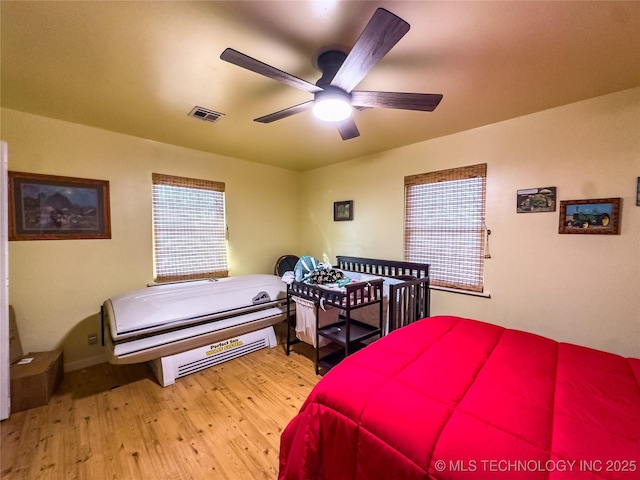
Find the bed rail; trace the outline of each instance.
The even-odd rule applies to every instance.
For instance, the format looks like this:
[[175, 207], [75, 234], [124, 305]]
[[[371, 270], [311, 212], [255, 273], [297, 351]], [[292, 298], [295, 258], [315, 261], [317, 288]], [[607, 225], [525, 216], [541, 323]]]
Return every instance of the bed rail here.
[[428, 277], [429, 271], [429, 264], [400, 261], [381, 260], [357, 257], [341, 256], [336, 256], [339, 269], [388, 277], [401, 278], [410, 277], [421, 278]]
[[311, 301], [348, 310], [363, 304], [370, 304], [374, 302], [381, 301], [383, 296], [383, 279], [376, 279], [368, 281], [349, 284], [346, 286], [344, 291], [339, 291], [323, 288], [317, 285], [312, 285], [301, 282], [293, 282], [288, 287], [288, 294], [303, 298]]
[[430, 301], [429, 278], [424, 277], [412, 280], [408, 280], [400, 284], [394, 285], [390, 285], [389, 289], [388, 314], [388, 332], [405, 326], [417, 320], [430, 316]]

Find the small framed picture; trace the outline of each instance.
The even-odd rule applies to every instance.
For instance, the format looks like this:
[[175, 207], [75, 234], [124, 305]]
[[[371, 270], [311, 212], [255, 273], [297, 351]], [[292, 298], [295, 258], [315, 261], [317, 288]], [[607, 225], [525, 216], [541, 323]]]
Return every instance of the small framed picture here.
[[339, 201], [334, 203], [334, 221], [349, 221], [353, 220], [353, 201]]
[[517, 190], [517, 213], [550, 212], [556, 211], [556, 187], [538, 187], [536, 188], [532, 188], [520, 190]]
[[109, 182], [107, 181], [9, 171], [9, 240], [52, 240], [75, 239], [111, 239], [109, 196]]
[[604, 199], [572, 200], [560, 202], [559, 233], [564, 234], [620, 234], [620, 214], [621, 198], [607, 198]]

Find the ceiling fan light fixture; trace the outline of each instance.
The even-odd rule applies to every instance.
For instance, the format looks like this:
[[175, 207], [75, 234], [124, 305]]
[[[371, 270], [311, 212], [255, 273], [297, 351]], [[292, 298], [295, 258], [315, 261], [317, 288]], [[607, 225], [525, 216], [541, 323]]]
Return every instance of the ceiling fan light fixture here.
[[231, 48], [226, 48], [219, 57], [223, 60], [295, 88], [314, 94], [314, 100], [301, 103], [255, 119], [256, 122], [269, 123], [312, 109], [315, 116], [322, 121], [332, 122], [343, 140], [349, 140], [360, 135], [352, 115], [352, 106], [359, 110], [369, 108], [383, 108], [422, 111], [433, 111], [442, 98], [442, 94], [429, 94], [379, 91], [359, 91], [354, 89], [372, 69], [399, 41], [410, 30], [410, 25], [398, 16], [383, 8], [378, 7], [351, 49], [340, 46], [329, 46], [322, 48], [314, 58], [313, 63], [323, 75], [314, 84], [271, 66]]
[[330, 122], [340, 122], [350, 117], [352, 113], [352, 109], [349, 94], [339, 89], [327, 89], [316, 93], [313, 108], [313, 113], [315, 117], [323, 121]]

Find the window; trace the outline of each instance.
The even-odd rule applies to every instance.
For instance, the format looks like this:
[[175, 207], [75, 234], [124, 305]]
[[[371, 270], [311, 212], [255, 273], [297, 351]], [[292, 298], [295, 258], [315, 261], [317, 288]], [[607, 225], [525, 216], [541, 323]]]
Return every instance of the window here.
[[152, 177], [153, 189], [153, 218], [155, 269], [155, 281], [163, 282], [212, 277], [228, 276], [226, 248], [225, 192], [225, 184], [220, 182], [192, 179], [153, 173]]
[[478, 292], [483, 292], [483, 272], [485, 253], [485, 244], [486, 164], [472, 166], [409, 176], [405, 178], [405, 257], [407, 261], [429, 263], [430, 267], [430, 285]]

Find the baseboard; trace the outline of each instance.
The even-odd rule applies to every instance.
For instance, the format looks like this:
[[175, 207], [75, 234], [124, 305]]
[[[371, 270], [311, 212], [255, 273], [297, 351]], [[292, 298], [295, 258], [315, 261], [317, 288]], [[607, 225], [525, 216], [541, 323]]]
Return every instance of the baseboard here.
[[64, 363], [64, 373], [69, 372], [86, 368], [103, 363], [107, 362], [107, 357], [104, 353], [96, 356], [76, 361]]

